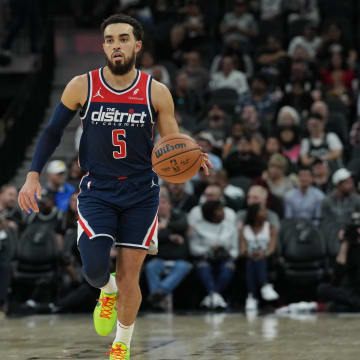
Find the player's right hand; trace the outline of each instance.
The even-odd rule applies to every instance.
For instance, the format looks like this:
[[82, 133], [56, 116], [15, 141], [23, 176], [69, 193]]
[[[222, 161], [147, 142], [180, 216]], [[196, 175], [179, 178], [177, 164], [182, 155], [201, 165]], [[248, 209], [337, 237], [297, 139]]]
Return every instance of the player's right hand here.
[[21, 189], [18, 196], [18, 203], [20, 208], [25, 211], [30, 215], [32, 211], [36, 212], [40, 212], [38, 206], [36, 199], [41, 199], [41, 186], [39, 180], [39, 174], [30, 172], [27, 177], [25, 183]]

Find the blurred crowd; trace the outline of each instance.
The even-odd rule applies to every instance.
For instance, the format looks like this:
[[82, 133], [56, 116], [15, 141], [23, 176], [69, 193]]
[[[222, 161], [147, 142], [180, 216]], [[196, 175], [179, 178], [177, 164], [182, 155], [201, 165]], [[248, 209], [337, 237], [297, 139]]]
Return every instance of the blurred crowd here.
[[[360, 169], [359, 64], [356, 28], [350, 20], [357, 9], [355, 2], [311, 0], [254, 0], [214, 1], [211, 7], [201, 0], [171, 1], [162, 0], [150, 1], [118, 1], [116, 9], [138, 18], [145, 26], [147, 39], [137, 66], [170, 88], [175, 104], [175, 115], [182, 132], [192, 135], [209, 155], [214, 167], [206, 177], [202, 171], [186, 184], [161, 183], [159, 216], [159, 255], [148, 258], [143, 271], [143, 283], [147, 307], [163, 310], [182, 301], [175, 297], [195, 297], [193, 305], [207, 309], [225, 309], [244, 305], [249, 312], [270, 303], [276, 307], [293, 301], [312, 300], [285, 309], [360, 311], [360, 200], [359, 189]], [[97, 295], [81, 277], [81, 261], [76, 249], [77, 188], [83, 174], [75, 158], [68, 166], [61, 160], [52, 160], [46, 169], [48, 180], [43, 189], [39, 213], [24, 217], [16, 207], [17, 188], [10, 185], [3, 186], [0, 193], [0, 224], [1, 265], [0, 298], [0, 306], [6, 311], [8, 295], [35, 310], [40, 302], [46, 302], [48, 311], [57, 312], [73, 311]], [[38, 293], [44, 286], [26, 286], [31, 278], [34, 284], [48, 281], [46, 297]], [[33, 260], [27, 252], [38, 247], [39, 251]], [[81, 132], [80, 128], [74, 142], [77, 151]], [[19, 242], [14, 250], [5, 239]], [[46, 239], [51, 238], [54, 246], [51, 250]], [[45, 255], [52, 259], [46, 264]]]

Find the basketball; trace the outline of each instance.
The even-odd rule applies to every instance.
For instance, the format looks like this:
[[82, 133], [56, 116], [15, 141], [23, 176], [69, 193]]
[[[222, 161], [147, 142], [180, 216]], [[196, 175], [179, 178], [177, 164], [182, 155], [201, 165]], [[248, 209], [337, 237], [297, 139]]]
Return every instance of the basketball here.
[[161, 138], [155, 145], [152, 152], [152, 165], [155, 172], [165, 181], [173, 183], [182, 183], [192, 178], [199, 171], [202, 160], [202, 152], [200, 146], [189, 136], [179, 133], [174, 133]]

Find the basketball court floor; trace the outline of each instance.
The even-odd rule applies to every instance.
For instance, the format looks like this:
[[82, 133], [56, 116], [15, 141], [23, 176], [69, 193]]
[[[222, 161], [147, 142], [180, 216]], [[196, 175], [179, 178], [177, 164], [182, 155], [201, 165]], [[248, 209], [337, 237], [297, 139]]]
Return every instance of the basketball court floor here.
[[[209, 360], [217, 359], [238, 360], [360, 360], [360, 317], [353, 315], [317, 315], [277, 316], [273, 315], [257, 316], [246, 316], [240, 313], [225, 313], [207, 314], [201, 313], [184, 315], [162, 314], [143, 314], [138, 318], [133, 338], [132, 353], [131, 360], [180, 360], [184, 359]], [[42, 315], [19, 318], [7, 318], [0, 320], [0, 360], [71, 359], [94, 359], [98, 360], [109, 359], [104, 353], [114, 337], [98, 337], [93, 330], [91, 313], [84, 315]]]

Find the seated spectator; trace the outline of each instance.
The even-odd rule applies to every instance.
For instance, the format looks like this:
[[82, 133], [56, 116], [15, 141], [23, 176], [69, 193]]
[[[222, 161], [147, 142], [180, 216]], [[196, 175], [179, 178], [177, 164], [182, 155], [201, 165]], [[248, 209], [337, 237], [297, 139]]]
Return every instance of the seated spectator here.
[[[227, 135], [224, 146], [223, 145], [222, 156], [224, 160], [230, 153], [231, 153], [237, 150], [236, 145], [237, 141], [245, 134], [246, 130], [243, 123], [239, 121], [235, 121], [232, 125]], [[258, 146], [256, 146], [257, 150]]]
[[69, 166], [68, 176], [67, 177], [66, 182], [71, 185], [76, 189], [80, 188], [79, 187], [80, 182], [82, 178], [85, 174], [84, 169], [83, 171], [79, 165], [78, 159], [77, 155], [71, 162]]
[[267, 162], [268, 162], [272, 155], [280, 153], [281, 147], [279, 140], [276, 136], [269, 136], [266, 140], [264, 148], [263, 157], [263, 159]]
[[221, 158], [213, 153], [213, 147], [215, 146], [216, 142], [213, 136], [210, 132], [207, 132], [203, 131], [205, 132], [200, 132], [196, 137], [198, 143], [201, 147], [203, 152], [207, 153], [208, 154], [213, 165], [213, 168], [216, 172], [216, 170], [220, 170], [222, 167], [222, 162]]
[[188, 53], [184, 55], [185, 60], [185, 64], [181, 70], [187, 73], [190, 83], [189, 88], [199, 91], [203, 91], [207, 88], [209, 80], [209, 74], [206, 68], [202, 66], [201, 61], [201, 56], [199, 52], [195, 50], [193, 50]]
[[231, 117], [227, 114], [222, 105], [218, 104], [215, 100], [209, 107], [206, 118], [202, 120], [196, 128], [195, 132], [205, 131], [211, 133], [214, 138], [215, 142], [215, 147], [221, 149], [224, 144], [224, 140], [229, 130], [231, 123]]
[[299, 126], [300, 124], [300, 117], [296, 109], [290, 106], [284, 106], [280, 108], [280, 109], [277, 116], [277, 126]]
[[322, 159], [317, 159], [313, 162], [312, 167], [313, 185], [323, 192], [324, 194], [328, 194], [332, 189], [333, 187], [331, 179], [331, 172], [328, 165], [327, 161], [321, 160]]
[[205, 175], [205, 174], [201, 167], [199, 173], [199, 178], [192, 181], [193, 183], [194, 194], [198, 200], [199, 200], [207, 186], [210, 185], [214, 185], [216, 180], [216, 171], [212, 168], [209, 169], [209, 175]]
[[[26, 225], [35, 224], [41, 224], [45, 225], [54, 231], [58, 225], [58, 223], [62, 220], [63, 214], [55, 205], [55, 198], [54, 194], [45, 188], [43, 188], [41, 192], [41, 197], [38, 201], [39, 212], [37, 213], [34, 212], [29, 215], [26, 220]], [[60, 239], [57, 244], [61, 243]]]
[[229, 178], [240, 176], [246, 176], [250, 178], [254, 178], [261, 175], [266, 168], [266, 164], [261, 157], [255, 154], [252, 149], [251, 142], [251, 137], [247, 136], [242, 136], [235, 145], [237, 150], [232, 152], [224, 161], [224, 167], [228, 174]]
[[209, 84], [211, 90], [214, 90], [223, 88], [227, 88], [235, 90], [240, 95], [241, 95], [248, 91], [248, 83], [245, 75], [242, 71], [236, 70], [233, 58], [229, 56], [224, 56], [222, 62], [221, 69], [215, 73], [211, 76], [211, 80]]
[[221, 188], [222, 193], [226, 206], [232, 208], [235, 212], [239, 210], [243, 207], [245, 195], [244, 190], [237, 186], [235, 186], [229, 183], [227, 174], [225, 170], [221, 169], [216, 172], [215, 179], [216, 177], [215, 184]]
[[289, 191], [285, 195], [284, 199], [285, 207], [285, 218], [303, 218], [312, 220], [315, 225], [318, 225], [321, 219], [322, 204], [324, 197], [324, 193], [312, 185], [313, 181], [311, 169], [308, 167], [301, 167], [298, 173], [299, 187]]
[[175, 110], [182, 114], [180, 115], [190, 116], [198, 120], [203, 113], [204, 103], [201, 94], [194, 90], [190, 89], [190, 82], [187, 73], [183, 71], [179, 71], [176, 76], [174, 86], [172, 90], [172, 96], [174, 100]]
[[320, 73], [322, 77], [323, 84], [329, 87], [333, 86], [339, 82], [346, 88], [350, 89], [352, 85], [352, 81], [354, 78], [354, 72], [346, 68], [346, 63], [341, 53], [337, 52], [332, 52], [330, 60], [329, 65], [325, 68], [320, 69]]
[[169, 88], [171, 88], [171, 85], [170, 76], [167, 70], [163, 65], [157, 64], [156, 63], [155, 59], [152, 52], [148, 51], [143, 51], [141, 56], [140, 63], [140, 70], [144, 71], [150, 75], [154, 75], [154, 67], [156, 66], [157, 68], [160, 72], [161, 82]]
[[158, 212], [158, 229], [159, 251], [156, 257], [147, 262], [145, 268], [145, 272], [149, 289], [149, 301], [153, 308], [159, 308], [161, 302], [167, 295], [171, 294], [192, 269], [192, 264], [188, 261], [189, 253], [187, 238], [188, 225], [186, 215], [183, 211], [173, 208], [169, 197], [161, 193]]
[[201, 302], [200, 306], [210, 309], [220, 308], [224, 309], [228, 306], [221, 293], [226, 289], [233, 277], [235, 266], [234, 260], [238, 254], [238, 234], [236, 226], [236, 219], [235, 212], [231, 209], [223, 206], [221, 201], [206, 201], [203, 205], [194, 207], [188, 215], [188, 221], [191, 227], [189, 242], [191, 254], [194, 258], [197, 273], [203, 286], [206, 290], [207, 294]]
[[10, 227], [9, 224], [12, 221], [6, 219], [6, 215], [4, 212], [0, 212], [0, 319], [6, 315], [8, 311], [8, 301], [9, 287], [11, 276], [11, 263], [13, 251], [17, 238], [16, 230], [14, 227]]
[[360, 211], [360, 196], [355, 192], [354, 183], [351, 173], [345, 168], [340, 168], [332, 175], [332, 182], [335, 189], [324, 198], [322, 209], [322, 217], [324, 221], [331, 221], [334, 219], [339, 222], [346, 224], [351, 217], [352, 212]]
[[270, 131], [270, 123], [263, 120], [260, 116], [255, 106], [253, 105], [245, 105], [242, 109], [241, 117], [241, 121], [242, 121], [246, 129], [246, 134], [252, 137], [252, 149], [256, 155], [261, 155], [261, 149], [264, 145], [265, 141], [264, 137], [265, 139], [269, 135]]
[[267, 213], [263, 206], [258, 204], [248, 206], [247, 213], [243, 226], [240, 232], [240, 254], [247, 257], [246, 268], [246, 274], [248, 295], [245, 307], [246, 311], [252, 311], [257, 310], [258, 305], [257, 296], [259, 288], [263, 299], [269, 301], [277, 300], [279, 296], [271, 284], [268, 283], [267, 270], [267, 258], [273, 254], [276, 248], [276, 228], [267, 221]]
[[[268, 221], [272, 227], [276, 228], [277, 232], [279, 231], [280, 227], [280, 220], [278, 215], [273, 211], [269, 209], [267, 204], [268, 200], [268, 191], [263, 187], [258, 185], [254, 185], [250, 187], [247, 196], [247, 206], [249, 207], [254, 205], [258, 203], [265, 213], [266, 217], [266, 221]], [[237, 213], [237, 219], [239, 228], [242, 228], [245, 220], [247, 216], [247, 209], [241, 210]]]
[[318, 294], [319, 300], [326, 304], [326, 310], [333, 312], [360, 312], [360, 226], [360, 212], [353, 212], [349, 220], [345, 229], [344, 238], [341, 244], [337, 258], [333, 276], [330, 284], [321, 284], [318, 289]]
[[325, 122], [322, 116], [318, 114], [311, 114], [307, 122], [307, 128], [309, 132], [309, 137], [303, 139], [301, 143], [301, 151], [300, 149], [301, 162], [305, 165], [311, 165], [317, 157], [322, 160], [328, 161], [331, 169], [335, 170], [341, 166], [342, 162], [342, 152], [343, 146], [338, 136], [333, 132], [326, 133], [325, 128]]
[[55, 201], [55, 205], [62, 211], [66, 211], [68, 207], [70, 199], [75, 190], [73, 186], [65, 182], [65, 177], [67, 168], [64, 162], [60, 160], [52, 160], [48, 165], [46, 170], [47, 174], [48, 181], [46, 185], [46, 189], [54, 194]]
[[225, 47], [222, 52], [215, 56], [212, 61], [210, 68], [210, 74], [213, 74], [219, 70], [224, 56], [229, 56], [233, 57], [236, 70], [240, 70], [240, 71], [244, 72], [247, 78], [251, 78], [254, 72], [253, 63], [251, 57], [246, 52], [242, 45], [240, 40], [233, 39], [229, 43], [225, 44]]
[[280, 125], [282, 126], [278, 126], [279, 139], [281, 148], [281, 153], [287, 158], [291, 165], [295, 166], [298, 162], [300, 158], [300, 128], [295, 125], [290, 126], [284, 125]]
[[198, 200], [195, 195], [189, 194], [186, 190], [186, 188], [185, 183], [167, 183], [167, 187], [169, 191], [170, 200], [172, 205], [173, 209], [177, 209], [187, 213], [195, 206], [198, 204]]
[[251, 41], [256, 37], [258, 33], [258, 29], [256, 21], [253, 15], [249, 12], [248, 12], [246, 0], [236, 0], [234, 3], [233, 11], [225, 14], [220, 26], [220, 30], [223, 35], [223, 39], [225, 44], [235, 40], [242, 42], [242, 46], [249, 50], [251, 47]]
[[206, 19], [200, 5], [199, 1], [195, 0], [189, 0], [185, 2], [185, 6], [180, 10], [182, 18], [171, 30], [170, 36], [173, 49], [178, 51], [174, 55], [174, 57], [180, 57], [182, 52], [186, 52], [194, 48], [201, 49], [205, 46], [207, 38], [207, 28]]
[[352, 147], [359, 147], [360, 145], [360, 117], [358, 116], [356, 120], [352, 125], [350, 132], [349, 140]]
[[289, 44], [288, 51], [289, 56], [293, 55], [297, 46], [300, 44], [306, 48], [312, 60], [315, 58], [319, 47], [321, 43], [321, 37], [317, 36], [316, 27], [313, 23], [309, 22], [304, 28], [303, 35], [296, 36], [291, 40]]
[[18, 194], [17, 190], [15, 186], [8, 184], [4, 184], [0, 189], [0, 215], [4, 217], [7, 221], [7, 226], [19, 231], [21, 231], [23, 227], [23, 218], [21, 212], [17, 206], [17, 198]]
[[267, 78], [261, 74], [257, 74], [252, 78], [250, 91], [246, 92], [246, 93], [239, 97], [239, 109], [241, 112], [246, 105], [251, 105], [255, 106], [260, 118], [261, 122], [264, 124], [270, 123], [274, 115], [275, 107], [275, 99], [272, 95], [269, 90], [269, 84]]
[[294, 185], [292, 181], [286, 174], [288, 166], [288, 161], [283, 155], [279, 154], [275, 154], [271, 156], [268, 165], [268, 170], [262, 174], [262, 178], [267, 185], [271, 193], [276, 196], [283, 198], [289, 190], [293, 189]]
[[276, 80], [284, 69], [288, 63], [288, 57], [287, 53], [283, 47], [282, 41], [279, 36], [269, 35], [267, 37], [265, 46], [261, 47], [258, 51], [256, 55], [256, 62], [262, 73], [266, 74]]

